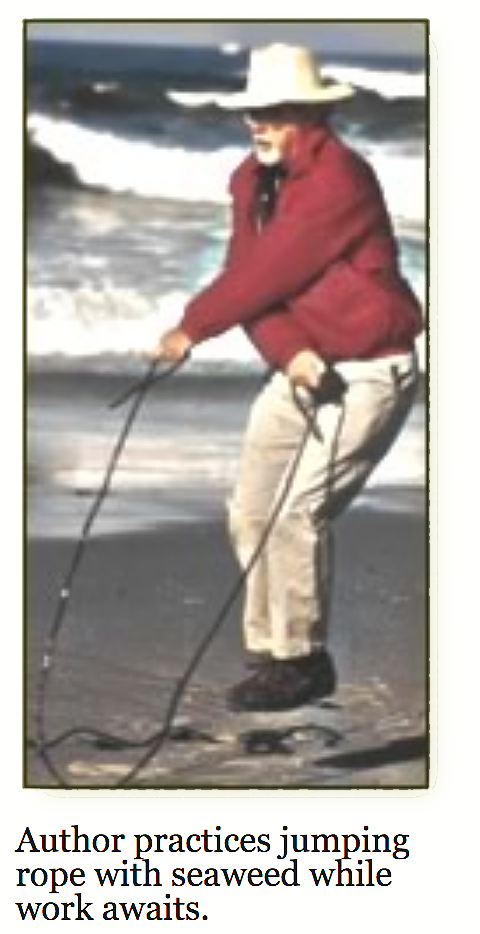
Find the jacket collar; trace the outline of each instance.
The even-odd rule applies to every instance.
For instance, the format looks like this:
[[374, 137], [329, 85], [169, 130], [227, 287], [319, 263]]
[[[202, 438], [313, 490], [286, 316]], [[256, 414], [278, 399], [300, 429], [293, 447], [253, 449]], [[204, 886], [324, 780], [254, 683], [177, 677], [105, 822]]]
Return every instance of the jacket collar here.
[[288, 176], [293, 177], [298, 177], [308, 172], [316, 158], [331, 134], [327, 127], [321, 126], [310, 126], [302, 129], [301, 134], [298, 139], [295, 151], [287, 161], [285, 168]]

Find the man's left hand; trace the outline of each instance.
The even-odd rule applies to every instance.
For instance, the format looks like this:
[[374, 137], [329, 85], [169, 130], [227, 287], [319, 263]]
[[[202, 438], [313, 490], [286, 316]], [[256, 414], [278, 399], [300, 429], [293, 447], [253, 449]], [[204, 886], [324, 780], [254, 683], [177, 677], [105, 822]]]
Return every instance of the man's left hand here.
[[302, 350], [293, 357], [286, 368], [286, 373], [292, 384], [297, 387], [302, 387], [311, 390], [317, 390], [319, 387], [326, 368], [324, 363], [318, 355], [312, 351], [308, 350]]

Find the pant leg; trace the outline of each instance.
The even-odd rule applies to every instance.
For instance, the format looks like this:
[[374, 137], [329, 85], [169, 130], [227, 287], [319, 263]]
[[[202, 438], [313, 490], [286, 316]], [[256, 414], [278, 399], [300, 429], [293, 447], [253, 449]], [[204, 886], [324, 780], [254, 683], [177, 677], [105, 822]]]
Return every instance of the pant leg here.
[[[240, 565], [245, 568], [249, 565], [264, 536], [282, 478], [300, 443], [306, 425], [298, 410], [291, 406], [290, 391], [286, 380], [277, 374], [266, 385], [253, 405], [241, 449], [236, 486], [229, 507], [229, 523], [231, 539]], [[249, 652], [271, 652], [272, 644], [268, 549], [267, 540], [247, 576], [243, 616], [245, 646]]]
[[[267, 650], [276, 657], [283, 658], [305, 655], [326, 641], [331, 577], [331, 522], [355, 497], [397, 436], [412, 403], [417, 370], [410, 356], [389, 360], [347, 364], [338, 368], [348, 383], [343, 404], [322, 406], [316, 413], [317, 432], [310, 435], [294, 477], [258, 563], [248, 577], [244, 621], [246, 647], [253, 651]], [[257, 402], [246, 436], [240, 466], [239, 479], [232, 507], [235, 518], [237, 548], [240, 560], [244, 562], [258, 542], [277, 497], [282, 495], [282, 487], [304, 431], [304, 416], [295, 403], [287, 380], [278, 374]]]

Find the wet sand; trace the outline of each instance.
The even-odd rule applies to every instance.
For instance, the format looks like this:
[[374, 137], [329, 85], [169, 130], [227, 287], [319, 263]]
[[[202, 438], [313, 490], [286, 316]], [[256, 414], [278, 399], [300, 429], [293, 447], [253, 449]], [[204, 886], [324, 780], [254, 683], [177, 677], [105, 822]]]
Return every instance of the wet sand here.
[[[428, 655], [425, 556], [426, 521], [420, 511], [391, 512], [357, 507], [339, 521], [336, 534], [337, 567], [330, 646], [338, 668], [339, 683], [336, 695], [322, 703], [280, 715], [232, 715], [224, 704], [224, 689], [243, 673], [240, 633], [241, 600], [236, 603], [187, 684], [176, 714], [173, 732], [132, 780], [132, 788], [419, 788], [428, 785]], [[89, 543], [63, 620], [48, 681], [44, 725], [47, 738], [81, 725], [139, 741], [159, 734], [174, 688], [233, 587], [238, 573], [227, 539], [222, 515], [218, 519], [170, 524], [95, 538]], [[59, 590], [70, 562], [75, 541], [51, 537], [33, 539], [28, 546], [25, 702], [26, 737], [35, 741], [38, 723], [38, 676], [46, 632], [51, 626]], [[114, 750], [97, 745], [90, 736], [77, 734], [48, 752], [60, 779], [52, 777], [34, 746], [26, 742], [24, 785], [41, 788], [58, 782], [65, 787], [115, 788], [150, 747]]]

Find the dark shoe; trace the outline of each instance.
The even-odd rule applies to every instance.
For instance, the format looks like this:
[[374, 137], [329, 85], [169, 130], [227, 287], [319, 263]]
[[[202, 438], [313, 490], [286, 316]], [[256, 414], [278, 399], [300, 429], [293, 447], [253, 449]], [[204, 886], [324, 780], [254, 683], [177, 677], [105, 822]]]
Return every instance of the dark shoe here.
[[254, 673], [231, 689], [227, 697], [230, 708], [234, 710], [284, 710], [294, 708], [332, 694], [336, 686], [336, 675], [332, 661], [327, 652], [322, 650], [300, 658], [281, 660], [272, 658], [256, 667]]

